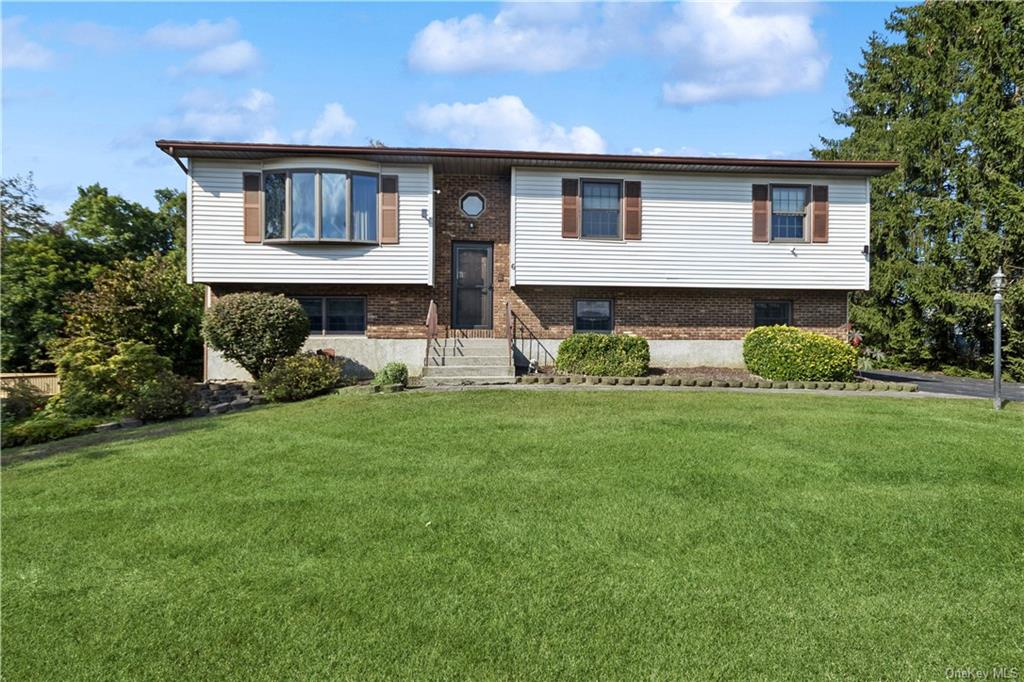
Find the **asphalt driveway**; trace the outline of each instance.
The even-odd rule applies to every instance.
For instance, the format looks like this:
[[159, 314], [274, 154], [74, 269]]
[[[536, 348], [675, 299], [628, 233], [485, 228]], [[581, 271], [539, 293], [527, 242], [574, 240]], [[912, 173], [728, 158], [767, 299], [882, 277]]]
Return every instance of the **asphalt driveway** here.
[[[862, 377], [873, 380], [917, 383], [921, 392], [942, 393], [974, 397], [993, 397], [993, 385], [991, 380], [985, 380], [961, 377], [950, 377], [937, 374], [905, 371], [876, 370], [858, 372]], [[1002, 394], [1004, 399], [1009, 400], [1024, 401], [1024, 384], [1011, 382], [1002, 382]]]

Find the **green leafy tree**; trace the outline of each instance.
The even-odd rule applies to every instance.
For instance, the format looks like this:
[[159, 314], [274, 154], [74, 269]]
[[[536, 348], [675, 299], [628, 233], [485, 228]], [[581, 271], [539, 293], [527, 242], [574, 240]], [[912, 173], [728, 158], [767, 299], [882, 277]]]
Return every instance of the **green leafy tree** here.
[[0, 234], [4, 237], [14, 237], [27, 238], [33, 235], [48, 231], [53, 228], [45, 208], [38, 200], [33, 176], [30, 172], [27, 176], [16, 176], [0, 179]]
[[900, 165], [896, 172], [872, 181], [871, 290], [854, 295], [850, 317], [870, 345], [881, 349], [898, 363], [932, 367], [948, 364], [984, 369], [991, 367], [993, 327], [990, 277], [1000, 265], [1012, 276], [1004, 310], [1006, 367], [1012, 375], [1024, 379], [1024, 90], [1024, 3], [926, 3], [894, 11], [885, 25], [895, 40], [872, 34], [864, 51], [861, 71], [847, 73], [850, 107], [834, 114], [835, 122], [852, 129], [845, 139], [823, 139], [814, 156], [824, 159], [896, 159]]
[[48, 346], [62, 334], [67, 308], [65, 298], [67, 294], [87, 288], [101, 268], [96, 248], [89, 243], [57, 232], [36, 234], [27, 239], [5, 238], [3, 242], [3, 265], [0, 271], [0, 314], [4, 330], [0, 342], [0, 358], [5, 371], [24, 371], [48, 369], [51, 364], [48, 358]]
[[[107, 266], [125, 259], [141, 261], [156, 253], [169, 253], [181, 278], [181, 287], [164, 286], [159, 291], [173, 295], [166, 305], [179, 320], [184, 318], [178, 295], [183, 295], [184, 271], [182, 266], [185, 229], [185, 194], [166, 188], [155, 193], [159, 207], [156, 211], [112, 195], [98, 184], [79, 190], [79, 196], [68, 210], [67, 222], [49, 223], [44, 207], [37, 200], [32, 176], [0, 180], [0, 226], [2, 234], [3, 266], [0, 277], [0, 312], [3, 322], [0, 356], [4, 370], [43, 370], [51, 367], [47, 349], [54, 340], [65, 334], [65, 319], [69, 311], [69, 295], [88, 290]], [[176, 366], [181, 355], [194, 352], [197, 361], [198, 317], [193, 316], [191, 329], [181, 328], [182, 350], [176, 356]]]
[[92, 288], [70, 296], [65, 334], [72, 337], [89, 336], [108, 346], [127, 341], [139, 341], [152, 345], [160, 355], [170, 358], [176, 373], [199, 377], [202, 352], [202, 341], [199, 333], [203, 304], [202, 286], [186, 284], [184, 252], [177, 250], [165, 256], [155, 254], [142, 261], [122, 260], [109, 267], [95, 281]]
[[[166, 214], [162, 216], [140, 204], [109, 193], [107, 189], [97, 183], [78, 190], [79, 195], [68, 210], [65, 227], [79, 236], [103, 247], [112, 261], [127, 258], [142, 259], [155, 252], [166, 253], [173, 247], [176, 226], [173, 216]], [[173, 196], [162, 190], [156, 194], [164, 203], [173, 202]]]

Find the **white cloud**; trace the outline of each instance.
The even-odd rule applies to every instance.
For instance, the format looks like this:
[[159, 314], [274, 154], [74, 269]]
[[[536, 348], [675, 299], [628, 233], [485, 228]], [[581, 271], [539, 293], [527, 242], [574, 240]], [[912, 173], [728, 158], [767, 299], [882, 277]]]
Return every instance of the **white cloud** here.
[[182, 97], [175, 115], [163, 118], [157, 122], [155, 129], [146, 133], [147, 140], [150, 132], [162, 137], [176, 137], [191, 139], [265, 142], [269, 143], [286, 141], [314, 144], [329, 144], [351, 135], [357, 122], [347, 114], [343, 106], [336, 102], [328, 103], [310, 128], [297, 131], [288, 140], [286, 135], [280, 135], [275, 125], [278, 114], [275, 97], [267, 91], [253, 88], [238, 96], [228, 97], [219, 91], [207, 89], [194, 89]]
[[157, 124], [157, 134], [163, 137], [179, 137], [208, 140], [233, 140], [276, 141], [278, 136], [272, 124], [276, 114], [275, 98], [269, 93], [258, 89], [252, 89], [239, 98], [229, 99], [219, 92], [203, 89], [195, 89], [182, 96], [176, 116], [163, 118]]
[[588, 67], [616, 56], [641, 54], [675, 65], [662, 87], [662, 98], [669, 104], [687, 105], [751, 97], [763, 97], [820, 86], [829, 62], [812, 27], [813, 5], [742, 4], [736, 0], [715, 2], [681, 2], [674, 7], [615, 2], [585, 5], [566, 3], [514, 3], [504, 6], [492, 19], [479, 14], [431, 22], [416, 35], [407, 53], [411, 68], [433, 72], [512, 71], [549, 72]]
[[231, 17], [219, 22], [213, 22], [203, 19], [191, 24], [183, 24], [172, 22], [166, 22], [150, 28], [144, 35], [144, 41], [155, 46], [189, 50], [194, 49], [202, 49], [226, 43], [236, 38], [239, 30], [238, 22]]
[[409, 65], [415, 69], [434, 72], [464, 72], [494, 70], [513, 70], [533, 72], [553, 72], [586, 65], [601, 60], [611, 52], [637, 43], [636, 18], [647, 13], [647, 9], [637, 5], [611, 4], [600, 6], [565, 3], [513, 3], [506, 6], [491, 20], [480, 14], [431, 22], [416, 35], [408, 53]]
[[457, 103], [422, 106], [408, 117], [410, 124], [421, 131], [442, 137], [457, 146], [477, 148], [496, 148], [603, 153], [606, 147], [605, 140], [589, 126], [575, 126], [567, 129], [561, 125], [542, 121], [529, 110], [518, 96], [505, 95], [488, 99], [479, 103]]
[[24, 69], [39, 70], [51, 67], [56, 61], [56, 56], [54, 52], [40, 44], [32, 41], [25, 37], [21, 31], [25, 18], [21, 16], [0, 19], [0, 34], [2, 34], [2, 64], [4, 69]]
[[712, 3], [682, 3], [676, 7], [673, 20], [663, 25], [658, 32], [658, 42], [666, 52], [677, 59], [679, 78], [663, 84], [662, 94], [665, 101], [672, 104], [689, 105], [715, 101], [768, 96], [791, 91], [811, 89], [820, 85], [828, 65], [828, 56], [823, 53], [811, 25], [809, 6], [751, 7], [732, 1]]
[[198, 74], [208, 74], [225, 76], [249, 72], [257, 68], [260, 63], [260, 56], [258, 50], [249, 42], [245, 40], [240, 40], [217, 46], [203, 52], [190, 60], [185, 67], [186, 72]]
[[90, 21], [84, 21], [71, 24], [64, 32], [66, 40], [75, 45], [101, 50], [112, 50], [124, 46], [128, 41], [117, 28]]
[[305, 143], [317, 145], [324, 145], [336, 142], [341, 138], [345, 138], [351, 135], [356, 126], [356, 121], [347, 114], [341, 103], [333, 102], [327, 104], [311, 129], [307, 131], [298, 131], [293, 134], [293, 141], [299, 143]]

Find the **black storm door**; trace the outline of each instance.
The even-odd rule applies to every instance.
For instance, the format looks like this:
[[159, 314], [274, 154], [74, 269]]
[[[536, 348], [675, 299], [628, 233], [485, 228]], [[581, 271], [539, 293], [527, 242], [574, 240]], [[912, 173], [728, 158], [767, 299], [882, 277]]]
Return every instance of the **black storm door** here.
[[492, 245], [477, 243], [454, 243], [453, 248], [453, 327], [460, 329], [492, 329]]

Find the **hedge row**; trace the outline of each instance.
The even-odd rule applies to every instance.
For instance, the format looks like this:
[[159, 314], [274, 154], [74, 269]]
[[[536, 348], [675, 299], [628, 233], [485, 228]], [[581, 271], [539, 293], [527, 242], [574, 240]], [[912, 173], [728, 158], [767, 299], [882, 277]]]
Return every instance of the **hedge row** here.
[[519, 375], [515, 383], [526, 384], [589, 384], [637, 386], [674, 386], [735, 388], [788, 389], [918, 392], [918, 385], [909, 383], [865, 382], [789, 381], [751, 380], [715, 380], [703, 378], [663, 376], [649, 377], [626, 377], [575, 375]]

